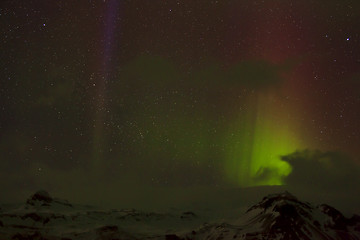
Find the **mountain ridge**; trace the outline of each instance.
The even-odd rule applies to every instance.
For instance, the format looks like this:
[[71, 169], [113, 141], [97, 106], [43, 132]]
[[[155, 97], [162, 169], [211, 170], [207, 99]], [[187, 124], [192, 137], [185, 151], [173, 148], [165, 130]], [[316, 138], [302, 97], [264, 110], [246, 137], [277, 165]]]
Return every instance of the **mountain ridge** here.
[[0, 239], [57, 240], [69, 240], [92, 239], [96, 240], [119, 239], [163, 239], [174, 240], [221, 239], [228, 240], [232, 239], [255, 240], [265, 239], [272, 240], [282, 239], [287, 240], [293, 239], [306, 240], [340, 240], [345, 239], [360, 240], [360, 216], [354, 215], [350, 218], [346, 218], [340, 211], [327, 204], [314, 205], [300, 200], [287, 191], [265, 196], [262, 200], [248, 208], [244, 214], [240, 214], [235, 222], [230, 219], [224, 219], [220, 222], [210, 217], [205, 218], [197, 212], [189, 211], [181, 211], [177, 213], [164, 213], [139, 211], [135, 209], [112, 210], [106, 211], [83, 206], [74, 205], [65, 200], [51, 197], [46, 191], [38, 191], [27, 199], [24, 205], [10, 209], [0, 209]]

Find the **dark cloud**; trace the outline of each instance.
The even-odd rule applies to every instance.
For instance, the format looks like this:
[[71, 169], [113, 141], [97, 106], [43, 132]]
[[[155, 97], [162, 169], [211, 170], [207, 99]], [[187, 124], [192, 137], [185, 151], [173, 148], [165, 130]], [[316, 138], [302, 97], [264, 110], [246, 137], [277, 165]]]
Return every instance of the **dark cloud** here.
[[326, 152], [306, 150], [302, 152], [296, 152], [290, 155], [282, 157], [283, 160], [289, 163], [292, 167], [292, 172], [285, 178], [285, 183], [292, 186], [315, 188], [324, 189], [331, 191], [340, 191], [352, 189], [360, 187], [360, 166], [347, 156], [341, 153], [335, 152]]
[[306, 151], [301, 151], [282, 157], [282, 159], [290, 164], [292, 168], [292, 172], [283, 180], [289, 190], [307, 199], [317, 202], [325, 202], [341, 208], [348, 212], [348, 213], [359, 212], [358, 201], [360, 201], [360, 196], [359, 192], [360, 188], [360, 166], [352, 159], [343, 153], [337, 152], [323, 152], [319, 151], [305, 150]]
[[281, 83], [283, 79], [281, 75], [283, 70], [281, 66], [273, 64], [269, 62], [260, 60], [262, 61], [246, 61], [236, 64], [230, 69], [228, 74], [229, 78], [229, 81], [235, 84], [239, 84], [246, 87], [253, 89], [260, 89], [277, 86]]
[[[138, 57], [121, 67], [119, 74], [109, 85], [105, 93], [109, 97], [108, 106], [111, 111], [104, 112], [104, 120], [107, 124], [102, 133], [104, 137], [103, 158], [97, 160], [106, 172], [106, 176], [100, 174], [98, 185], [108, 185], [110, 181], [120, 185], [125, 182], [133, 189], [141, 188], [148, 183], [154, 186], [182, 186], [222, 184], [224, 180], [222, 175], [224, 143], [222, 139], [228, 120], [219, 118], [227, 111], [234, 112], [230, 99], [243, 104], [239, 99], [237, 90], [244, 88], [245, 84], [226, 79], [227, 71], [214, 64], [195, 70], [189, 74], [180, 71], [174, 62], [166, 58], [146, 55]], [[31, 95], [31, 101], [21, 101], [14, 112], [18, 122], [4, 135], [0, 142], [2, 158], [1, 165], [5, 171], [17, 172], [22, 168], [22, 189], [29, 189], [37, 185], [47, 189], [60, 189], [68, 179], [72, 179], [77, 189], [84, 189], [81, 178], [90, 179], [94, 178], [89, 168], [92, 151], [93, 132], [92, 127], [92, 114], [87, 113], [97, 101], [93, 99], [85, 100], [87, 95], [81, 92], [84, 88], [78, 80], [78, 73], [60, 65], [49, 67], [48, 72], [38, 75], [41, 84], [35, 85], [22, 76], [24, 88], [18, 89], [18, 95]], [[236, 72], [240, 82], [255, 80], [268, 76], [270, 80], [255, 83], [256, 87], [263, 88], [259, 85], [269, 85], [279, 82], [281, 67], [265, 62], [245, 62]], [[259, 182], [266, 182], [270, 174], [276, 174], [275, 170], [265, 169], [256, 177]], [[237, 87], [233, 96], [227, 93], [230, 85]], [[94, 91], [93, 81], [87, 91]], [[18, 163], [18, 168], [13, 168], [14, 162]], [[12, 180], [11, 175], [2, 175]]]

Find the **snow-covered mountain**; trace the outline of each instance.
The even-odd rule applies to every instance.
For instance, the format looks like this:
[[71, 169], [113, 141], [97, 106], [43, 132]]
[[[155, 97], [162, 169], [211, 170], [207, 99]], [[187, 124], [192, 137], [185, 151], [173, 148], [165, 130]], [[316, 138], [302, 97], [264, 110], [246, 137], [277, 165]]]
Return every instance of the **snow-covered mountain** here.
[[190, 211], [181, 211], [162, 213], [137, 211], [133, 209], [113, 210], [101, 210], [88, 206], [74, 205], [64, 200], [53, 198], [45, 191], [39, 191], [30, 197], [25, 204], [15, 206], [3, 205], [0, 210], [0, 240], [15, 239], [21, 240], [25, 239], [48, 240], [66, 240], [85, 239], [89, 240], [118, 239], [164, 239], [168, 240], [187, 239], [245, 239], [250, 240], [271, 239], [324, 239], [328, 240], [347, 239], [360, 239], [360, 216], [355, 215], [350, 219], [345, 217], [336, 209], [325, 204], [314, 206], [309, 203], [300, 201], [288, 192], [270, 195], [266, 197], [260, 202], [249, 208], [246, 213], [240, 213], [236, 219], [231, 218], [219, 220]]
[[349, 219], [345, 218], [339, 211], [332, 207], [324, 204], [314, 207], [310, 203], [302, 202], [288, 192], [279, 194], [275, 194], [264, 197], [262, 201], [248, 209], [248, 211], [232, 224], [224, 223], [220, 225], [207, 226], [199, 230], [204, 234], [199, 239], [249, 239], [253, 240], [268, 239], [300, 239], [304, 240], [321, 239], [327, 240], [348, 239], [360, 239], [360, 217], [356, 215]]

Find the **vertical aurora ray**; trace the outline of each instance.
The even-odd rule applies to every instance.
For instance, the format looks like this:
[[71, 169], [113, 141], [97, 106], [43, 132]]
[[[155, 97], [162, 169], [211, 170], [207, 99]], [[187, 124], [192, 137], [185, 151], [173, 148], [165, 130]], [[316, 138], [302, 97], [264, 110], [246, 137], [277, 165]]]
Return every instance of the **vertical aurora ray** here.
[[[247, 99], [245, 104], [247, 108], [234, 119], [226, 138], [227, 149], [225, 159], [225, 175], [233, 182], [240, 186], [281, 185], [284, 177], [288, 175], [292, 170], [289, 164], [281, 160], [281, 156], [289, 154], [312, 145], [307, 141], [305, 143], [300, 121], [295, 117], [300, 116], [300, 111], [296, 111], [298, 102], [287, 100], [286, 96], [296, 96], [306, 94], [295, 87], [298, 83], [288, 75], [293, 71], [288, 64], [302, 54], [290, 48], [284, 48], [286, 42], [294, 42], [297, 30], [286, 18], [288, 13], [283, 10], [269, 14], [264, 14], [255, 7], [251, 13], [258, 20], [250, 29], [254, 30], [250, 33], [255, 38], [249, 45], [248, 59], [261, 59], [273, 66], [281, 66], [281, 70], [274, 75], [274, 79], [279, 79], [281, 84], [272, 89], [254, 91]], [[260, 76], [259, 82], [265, 81], [269, 76]], [[264, 3], [265, 6], [270, 8], [271, 3]], [[258, 70], [255, 70], [254, 76], [258, 76]], [[275, 37], [269, 37], [271, 32]], [[270, 81], [268, 87], [273, 83]], [[299, 49], [303, 48], [299, 44]]]
[[269, 93], [256, 93], [248, 98], [248, 106], [252, 106], [247, 109], [235, 122], [232, 127], [227, 142], [227, 151], [225, 171], [230, 180], [241, 186], [274, 185], [281, 185], [283, 177], [287, 176], [291, 172], [291, 168], [289, 164], [281, 160], [280, 156], [289, 154], [302, 147], [301, 141], [297, 137], [297, 129], [294, 120], [290, 118], [283, 103], [279, 99], [276, 95]]
[[104, 132], [105, 130], [106, 115], [107, 109], [107, 86], [111, 72], [111, 67], [114, 49], [115, 32], [118, 12], [119, 6], [119, 1], [115, 0], [110, 0], [105, 3], [105, 18], [103, 28], [104, 26], [101, 43], [102, 47], [101, 53], [102, 57], [99, 70], [100, 74], [97, 78], [95, 86], [96, 86], [95, 111], [94, 125], [93, 138], [93, 144], [92, 165], [95, 169], [99, 169], [101, 163], [103, 159], [104, 150], [106, 145], [106, 140]]

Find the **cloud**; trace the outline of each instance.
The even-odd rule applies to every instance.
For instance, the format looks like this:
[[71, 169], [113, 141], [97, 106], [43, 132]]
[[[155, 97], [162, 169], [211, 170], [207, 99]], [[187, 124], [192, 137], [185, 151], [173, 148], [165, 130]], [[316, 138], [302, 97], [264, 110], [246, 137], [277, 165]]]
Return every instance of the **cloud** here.
[[237, 84], [253, 89], [261, 89], [268, 88], [273, 86], [277, 86], [285, 79], [281, 76], [288, 67], [284, 65], [284, 66], [273, 64], [269, 62], [263, 60], [259, 60], [255, 61], [247, 60], [249, 61], [244, 61], [236, 64], [230, 69], [228, 73], [228, 79], [235, 84]]
[[292, 167], [292, 171], [285, 179], [285, 183], [289, 185], [303, 187], [314, 188], [318, 188], [330, 190], [345, 190], [352, 189], [360, 186], [360, 167], [352, 160], [347, 156], [338, 152], [326, 152], [305, 150], [301, 152], [296, 152], [290, 155], [282, 157], [283, 160], [289, 163]]
[[284, 180], [285, 185], [286, 183], [288, 189], [300, 197], [316, 202], [325, 202], [332, 205], [337, 206], [345, 210], [348, 208], [349, 212], [360, 211], [359, 207], [354, 208], [353, 206], [358, 206], [358, 201], [360, 201], [360, 196], [359, 192], [360, 188], [360, 166], [348, 156], [339, 152], [327, 152], [304, 150], [282, 157], [282, 160], [287, 162], [292, 166], [292, 171]]

